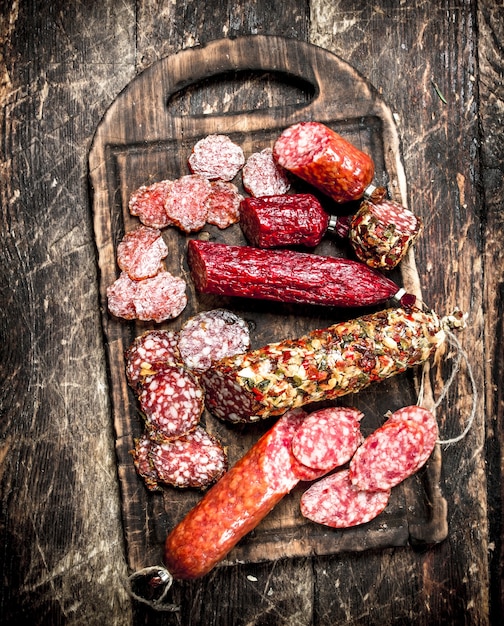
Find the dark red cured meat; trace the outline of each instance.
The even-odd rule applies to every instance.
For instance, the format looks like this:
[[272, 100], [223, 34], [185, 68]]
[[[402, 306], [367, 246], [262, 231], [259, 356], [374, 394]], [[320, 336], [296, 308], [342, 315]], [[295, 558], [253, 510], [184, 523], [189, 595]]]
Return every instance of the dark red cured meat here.
[[357, 148], [330, 128], [318, 122], [302, 122], [286, 128], [274, 144], [273, 155], [279, 165], [313, 186], [339, 203], [347, 202], [360, 199], [373, 180], [374, 172], [374, 164], [372, 158]]
[[168, 217], [164, 208], [165, 202], [173, 183], [171, 180], [164, 180], [148, 185], [143, 185], [134, 192], [132, 194], [129, 201], [129, 210], [132, 216], [137, 216], [144, 225], [149, 227], [161, 229], [170, 225], [171, 221]]
[[335, 257], [328, 257], [288, 250], [264, 250], [248, 246], [233, 246], [219, 243], [191, 240], [188, 245], [188, 258], [193, 280], [198, 292], [306, 304], [316, 304], [345, 307], [355, 307], [382, 303], [394, 296], [400, 290], [395, 283], [376, 271], [356, 261]]
[[147, 429], [151, 438], [175, 439], [194, 429], [199, 423], [204, 406], [202, 389], [192, 374], [182, 367], [166, 365], [158, 370], [154, 375], [148, 376], [144, 379], [139, 396], [140, 408], [144, 415]]
[[202, 229], [207, 220], [208, 214], [208, 200], [212, 188], [209, 180], [197, 174], [183, 176], [174, 181], [165, 202], [164, 208], [171, 224], [186, 233], [196, 232]]
[[232, 312], [224, 309], [216, 309], [208, 311], [203, 311], [186, 321], [179, 332], [177, 346], [185, 367], [197, 373], [201, 373], [210, 367], [213, 362], [227, 356], [246, 351], [250, 348], [250, 336], [248, 324], [241, 318]]
[[281, 419], [214, 485], [210, 489], [199, 502], [171, 532], [165, 542], [164, 560], [167, 568], [174, 577], [180, 579], [196, 579], [206, 574], [223, 559], [244, 536], [255, 528], [284, 496], [291, 491], [298, 482], [290, 467], [290, 447], [294, 429], [290, 427], [291, 414]]
[[360, 489], [373, 491], [386, 490], [396, 486], [415, 472], [419, 461], [419, 455], [423, 454], [424, 434], [422, 427], [417, 423], [411, 420], [404, 420], [392, 421], [388, 421], [366, 438], [364, 442], [357, 450], [350, 463], [350, 477], [353, 484]]
[[227, 469], [227, 456], [220, 442], [199, 426], [189, 433], [174, 440], [153, 442], [149, 452], [149, 456], [160, 482], [180, 488], [206, 488], [219, 479]]
[[140, 280], [155, 276], [162, 268], [162, 260], [168, 255], [168, 249], [162, 237], [160, 230], [141, 225], [133, 231], [127, 232], [117, 247], [117, 263], [120, 269], [127, 272], [130, 278], [134, 280]]
[[231, 181], [238, 173], [244, 164], [245, 160], [242, 148], [231, 140], [228, 136], [220, 134], [212, 134], [198, 141], [194, 146], [187, 162], [192, 173], [200, 175], [210, 180], [220, 179], [226, 181]]
[[211, 191], [207, 203], [208, 213], [207, 218], [207, 222], [217, 226], [221, 229], [224, 229], [239, 221], [239, 211], [240, 203], [243, 198], [235, 184], [225, 181], [217, 180], [211, 182]]
[[180, 364], [182, 360], [178, 347], [178, 333], [173, 331], [157, 329], [158, 330], [149, 330], [136, 337], [125, 352], [126, 370], [126, 374], [129, 385], [135, 390], [138, 390], [140, 384], [146, 376], [156, 373], [156, 366], [161, 367], [166, 364], [173, 365]]
[[273, 157], [273, 153], [271, 148], [266, 148], [260, 152], [254, 153], [247, 159], [242, 171], [242, 180], [244, 189], [253, 197], [257, 197], [286, 194], [289, 190], [291, 185], [287, 172], [276, 163]]
[[332, 407], [318, 410], [309, 415], [293, 437], [292, 448], [294, 455], [303, 465], [316, 469], [329, 471], [343, 465], [349, 461], [363, 440], [359, 423], [364, 415], [356, 409], [343, 407]]
[[348, 470], [343, 470], [325, 477], [313, 485], [301, 496], [300, 505], [301, 512], [304, 517], [316, 523], [335, 528], [347, 528], [366, 523], [379, 515], [386, 507], [390, 498], [390, 490], [378, 491], [371, 491], [361, 490], [355, 487], [350, 480]]
[[131, 451], [135, 468], [138, 474], [143, 480], [149, 491], [159, 491], [160, 487], [158, 481], [158, 475], [150, 457], [150, 453], [153, 443], [145, 433], [142, 436], [134, 441], [135, 445], [134, 449]]
[[410, 420], [420, 425], [424, 435], [423, 447], [423, 451], [419, 451], [418, 455], [417, 464], [414, 470], [415, 472], [423, 466], [429, 458], [434, 448], [439, 436], [439, 431], [437, 421], [433, 413], [425, 408], [415, 405], [411, 405], [398, 410], [388, 416], [388, 421]]

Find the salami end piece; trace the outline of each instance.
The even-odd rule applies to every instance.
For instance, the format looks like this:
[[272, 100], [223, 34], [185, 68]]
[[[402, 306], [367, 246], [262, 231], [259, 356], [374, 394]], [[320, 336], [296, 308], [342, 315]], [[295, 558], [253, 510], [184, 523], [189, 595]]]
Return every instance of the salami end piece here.
[[143, 185], [130, 195], [129, 206], [129, 210], [132, 216], [137, 216], [142, 223], [146, 226], [159, 229], [169, 226], [171, 222], [166, 213], [164, 208], [165, 202], [173, 183], [171, 180], [164, 180], [148, 185]]
[[134, 441], [135, 445], [134, 449], [131, 451], [135, 468], [138, 474], [143, 480], [149, 491], [160, 491], [161, 489], [158, 479], [158, 475], [150, 457], [151, 448], [153, 443], [147, 435], [143, 434], [142, 436]]
[[153, 277], [162, 270], [162, 260], [168, 255], [168, 249], [162, 237], [160, 230], [141, 225], [133, 231], [127, 232], [117, 247], [117, 263], [120, 269], [126, 272], [132, 280], [140, 280]]
[[278, 165], [273, 156], [273, 152], [271, 148], [266, 148], [260, 152], [254, 153], [247, 159], [242, 171], [242, 180], [244, 189], [253, 197], [259, 197], [286, 194], [290, 188], [290, 181], [286, 170]]
[[175, 365], [181, 363], [181, 357], [178, 348], [178, 333], [171, 331], [158, 329], [146, 331], [137, 337], [125, 351], [126, 370], [126, 374], [129, 385], [136, 391], [139, 391], [140, 384], [147, 376], [155, 374], [158, 368], [164, 365]]
[[231, 181], [238, 173], [243, 166], [245, 161], [244, 153], [241, 147], [233, 142], [228, 136], [219, 134], [212, 134], [198, 141], [194, 146], [188, 161], [189, 168], [193, 174], [197, 174], [210, 180], [220, 179], [224, 181]]

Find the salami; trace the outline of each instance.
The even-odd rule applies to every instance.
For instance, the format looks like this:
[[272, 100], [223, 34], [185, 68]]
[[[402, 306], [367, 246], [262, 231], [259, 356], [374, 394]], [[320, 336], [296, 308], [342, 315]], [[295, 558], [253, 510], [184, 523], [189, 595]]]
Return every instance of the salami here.
[[151, 438], [174, 439], [178, 438], [192, 430], [198, 425], [204, 407], [203, 392], [193, 375], [182, 367], [173, 365], [165, 365], [152, 375], [145, 377], [139, 395], [140, 408], [144, 415], [147, 429]]
[[171, 222], [166, 213], [164, 208], [165, 202], [173, 183], [171, 180], [164, 180], [148, 185], [144, 185], [139, 188], [130, 196], [129, 203], [129, 210], [132, 216], [138, 216], [139, 220], [146, 226], [159, 229], [169, 226]]
[[379, 203], [363, 201], [359, 209], [352, 219], [349, 234], [351, 245], [357, 257], [371, 267], [388, 270], [397, 266], [421, 232], [422, 226], [422, 221], [410, 211], [398, 203], [388, 200], [383, 200]]
[[107, 304], [109, 312], [114, 316], [130, 320], [137, 319], [135, 301], [137, 290], [137, 281], [132, 280], [126, 272], [122, 271], [117, 279], [106, 289], [107, 299]]
[[159, 485], [157, 472], [150, 457], [151, 448], [153, 443], [145, 432], [142, 436], [134, 441], [135, 445], [134, 449], [131, 451], [135, 468], [138, 474], [143, 480], [149, 491], [160, 491], [161, 489]]
[[188, 164], [190, 169], [193, 174], [197, 174], [210, 180], [220, 179], [226, 181], [231, 181], [238, 173], [244, 165], [245, 159], [242, 148], [231, 140], [228, 136], [220, 134], [212, 134], [198, 141], [194, 146], [188, 160]]
[[439, 435], [438, 425], [434, 415], [430, 410], [414, 405], [401, 408], [390, 415], [388, 419], [390, 421], [410, 420], [420, 425], [424, 436], [423, 447], [417, 454], [417, 463], [414, 468], [414, 472], [418, 471], [426, 462], [429, 458], [434, 448]]
[[224, 309], [215, 309], [210, 311], [203, 311], [186, 321], [179, 333], [177, 346], [185, 366], [196, 373], [201, 373], [210, 367], [212, 363], [226, 356], [230, 356], [248, 350], [250, 346], [250, 337], [248, 324], [241, 318], [232, 312]]
[[347, 528], [366, 523], [379, 515], [386, 507], [390, 498], [390, 490], [378, 491], [369, 491], [359, 489], [353, 485], [349, 477], [349, 470], [342, 470], [323, 478], [311, 486], [302, 496], [300, 502], [301, 513], [306, 518], [316, 523], [335, 528]]
[[205, 390], [206, 405], [213, 414], [225, 420], [249, 422], [283, 413], [287, 410], [313, 402], [332, 400], [347, 394], [356, 392], [372, 384], [396, 375], [429, 359], [446, 338], [441, 322], [435, 313], [412, 309], [392, 308], [336, 324], [326, 329], [315, 330], [300, 338], [281, 341], [238, 355], [221, 359], [201, 375], [201, 383]]
[[207, 204], [208, 212], [207, 219], [207, 223], [215, 225], [221, 229], [224, 229], [239, 221], [239, 211], [240, 203], [243, 198], [235, 184], [225, 181], [217, 180], [211, 182], [211, 189]]
[[285, 129], [274, 144], [273, 155], [278, 164], [339, 203], [344, 203], [362, 198], [373, 180], [374, 172], [374, 164], [372, 158], [357, 148], [330, 128], [318, 122], [300, 122]]
[[157, 329], [159, 330], [150, 330], [143, 333], [134, 340], [125, 352], [126, 370], [126, 374], [129, 385], [137, 392], [140, 384], [146, 376], [153, 375], [156, 371], [156, 367], [161, 367], [167, 364], [172, 365], [181, 363], [181, 357], [178, 347], [178, 333], [171, 331]]
[[208, 214], [208, 200], [212, 189], [210, 181], [200, 175], [195, 174], [191, 175], [185, 175], [174, 181], [168, 194], [165, 201], [164, 208], [171, 224], [186, 233], [196, 232], [202, 229], [207, 220]]
[[290, 181], [286, 171], [277, 164], [273, 157], [273, 152], [271, 148], [266, 148], [260, 152], [257, 152], [250, 155], [245, 164], [242, 171], [242, 180], [244, 189], [253, 197], [257, 197], [286, 194], [290, 188]]
[[117, 247], [117, 262], [120, 269], [126, 272], [131, 279], [136, 280], [140, 280], [155, 276], [162, 268], [162, 260], [168, 255], [168, 249], [162, 237], [160, 230], [142, 225], [134, 230], [126, 233], [122, 240]]
[[199, 292], [231, 296], [253, 298], [302, 304], [316, 304], [329, 306], [354, 307], [382, 303], [394, 297], [399, 291], [399, 287], [385, 276], [362, 263], [343, 258], [323, 256], [290, 250], [264, 250], [248, 246], [236, 246], [205, 241], [191, 240], [188, 245], [188, 260], [193, 280]]

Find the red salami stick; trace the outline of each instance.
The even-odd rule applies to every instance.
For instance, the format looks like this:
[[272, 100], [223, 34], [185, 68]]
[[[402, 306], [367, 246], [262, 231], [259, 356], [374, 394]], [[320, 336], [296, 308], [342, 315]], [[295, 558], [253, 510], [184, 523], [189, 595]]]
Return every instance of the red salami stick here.
[[364, 264], [344, 258], [328, 257], [288, 250], [264, 250], [247, 246], [237, 246], [194, 240], [188, 243], [188, 259], [192, 277], [198, 292], [304, 304], [317, 304], [330, 306], [351, 307], [372, 305], [382, 303], [399, 294], [400, 289], [394, 282]]

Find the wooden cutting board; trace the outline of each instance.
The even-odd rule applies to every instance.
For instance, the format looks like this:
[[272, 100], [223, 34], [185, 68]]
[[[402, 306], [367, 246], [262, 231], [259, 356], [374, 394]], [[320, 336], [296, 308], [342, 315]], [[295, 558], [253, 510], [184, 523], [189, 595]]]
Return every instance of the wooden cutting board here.
[[[131, 570], [160, 563], [165, 535], [201, 497], [200, 492], [168, 488], [161, 494], [149, 493], [135, 472], [130, 451], [143, 428], [137, 402], [126, 382], [123, 353], [135, 337], [156, 324], [118, 320], [107, 312], [106, 289], [117, 278], [116, 250], [122, 236], [140, 223], [128, 213], [128, 198], [139, 186], [188, 174], [187, 158], [195, 141], [211, 133], [223, 133], [242, 146], [246, 155], [270, 146], [285, 127], [303, 120], [317, 120], [329, 125], [375, 159], [376, 171], [375, 184], [387, 186], [390, 197], [406, 205], [406, 183], [401, 160], [398, 136], [391, 111], [375, 90], [356, 70], [334, 54], [312, 45], [280, 37], [254, 36], [215, 41], [203, 47], [188, 49], [157, 62], [134, 79], [113, 102], [96, 131], [88, 162], [100, 276], [101, 311], [110, 382], [111, 416], [113, 420], [127, 552]], [[271, 560], [285, 557], [335, 553], [443, 540], [447, 534], [445, 505], [439, 485], [441, 457], [437, 448], [427, 466], [416, 476], [394, 489], [390, 504], [379, 518], [358, 528], [337, 531], [303, 520], [298, 509], [299, 496], [308, 485], [302, 485], [281, 503], [260, 526], [235, 548], [225, 563]], [[187, 236], [170, 227], [162, 233], [170, 251], [166, 269], [188, 280], [188, 305], [180, 317], [158, 327], [178, 330], [187, 318], [200, 311], [220, 307], [230, 308], [246, 319], [252, 328], [252, 348], [300, 334], [368, 311], [287, 305], [198, 295], [191, 282], [186, 261]], [[416, 402], [416, 372], [409, 372], [353, 396], [344, 396], [339, 404], [353, 405], [364, 412], [363, 433], [370, 432], [382, 422], [385, 412]], [[208, 430], [216, 434], [227, 447], [232, 464], [271, 426], [271, 421], [245, 426], [227, 425], [205, 412], [203, 420]], [[421, 295], [412, 251], [392, 277], [409, 291]], [[223, 230], [210, 226], [192, 236], [236, 244], [245, 244], [239, 225]], [[346, 244], [328, 236], [314, 252], [347, 257], [350, 253]], [[234, 182], [242, 189], [239, 175]]]

